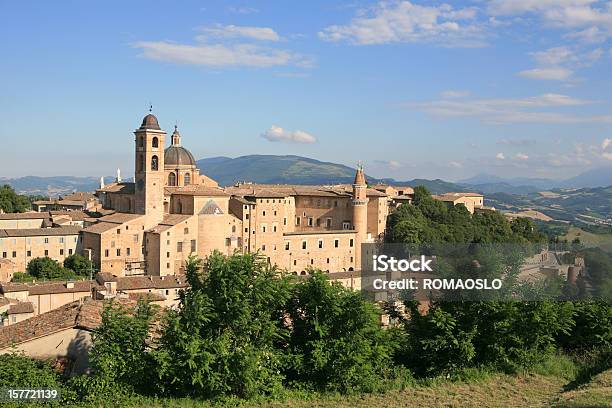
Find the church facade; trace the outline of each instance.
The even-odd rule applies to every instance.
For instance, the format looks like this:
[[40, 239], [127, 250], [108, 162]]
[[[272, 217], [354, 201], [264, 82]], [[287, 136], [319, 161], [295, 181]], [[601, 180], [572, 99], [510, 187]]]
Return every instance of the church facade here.
[[268, 185], [245, 183], [223, 188], [207, 176], [200, 174], [192, 154], [182, 146], [181, 136], [176, 127], [166, 148], [166, 133], [160, 127], [156, 117], [149, 113], [134, 132], [135, 173], [134, 182], [117, 182], [102, 186], [96, 193], [108, 215], [102, 217], [81, 232], [82, 250], [90, 256], [100, 271], [120, 276], [141, 275], [163, 276], [184, 273], [185, 262], [190, 255], [207, 256], [215, 249], [225, 254], [259, 252], [269, 263], [297, 274], [307, 274], [309, 267], [331, 272], [353, 271], [360, 268], [361, 243], [377, 241], [384, 233], [387, 217], [394, 203], [388, 189], [368, 188], [362, 167], [357, 168], [354, 185], [314, 186], [292, 185]]

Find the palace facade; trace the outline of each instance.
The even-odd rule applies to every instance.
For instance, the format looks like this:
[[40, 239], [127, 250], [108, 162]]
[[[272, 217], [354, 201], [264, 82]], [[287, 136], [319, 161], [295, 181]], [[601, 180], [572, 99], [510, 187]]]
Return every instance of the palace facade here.
[[182, 144], [181, 136], [176, 126], [171, 136], [171, 144], [166, 148], [166, 135], [154, 115], [148, 114], [134, 133], [135, 178], [133, 182], [116, 182], [103, 186], [96, 193], [104, 209], [113, 211], [82, 230], [81, 250], [90, 256], [100, 270], [118, 276], [141, 275], [165, 276], [183, 273], [186, 259], [191, 255], [206, 257], [215, 249], [225, 254], [260, 252], [271, 264], [298, 274], [306, 274], [309, 267], [331, 272], [353, 271], [360, 268], [360, 247], [362, 243], [375, 241], [384, 235], [387, 217], [393, 204], [393, 198], [385, 188], [368, 188], [362, 166], [357, 169], [353, 185], [318, 186], [243, 184], [222, 188], [215, 181], [199, 172], [194, 157]]

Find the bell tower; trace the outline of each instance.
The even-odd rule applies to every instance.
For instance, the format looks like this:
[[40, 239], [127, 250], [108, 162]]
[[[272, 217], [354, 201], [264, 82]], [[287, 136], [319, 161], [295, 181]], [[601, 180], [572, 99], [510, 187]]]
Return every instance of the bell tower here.
[[362, 165], [358, 163], [358, 165], [353, 186], [353, 198], [352, 202], [353, 216], [353, 227], [356, 232], [355, 259], [355, 269], [361, 269], [361, 244], [366, 242], [367, 238], [367, 206], [368, 202], [367, 193], [367, 185]]
[[164, 150], [166, 133], [160, 129], [157, 118], [150, 113], [144, 117], [140, 127], [135, 130], [135, 213], [148, 216], [145, 227], [149, 228], [160, 223], [163, 219], [164, 182], [165, 177], [164, 168]]

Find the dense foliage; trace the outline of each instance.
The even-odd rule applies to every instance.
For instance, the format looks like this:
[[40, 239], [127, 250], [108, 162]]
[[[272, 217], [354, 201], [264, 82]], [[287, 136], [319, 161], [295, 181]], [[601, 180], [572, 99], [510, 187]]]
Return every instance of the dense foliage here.
[[10, 185], [2, 185], [0, 188], [0, 209], [6, 213], [19, 213], [24, 212], [31, 209], [31, 205], [30, 201], [28, 197], [23, 195], [18, 195]]
[[27, 274], [21, 273], [16, 273], [13, 277], [13, 282], [26, 282], [34, 280], [75, 280], [87, 278], [90, 274], [91, 262], [82, 256], [77, 254], [66, 257], [63, 265], [53, 259], [46, 257], [33, 258], [27, 265]]
[[519, 218], [509, 222], [500, 212], [488, 211], [477, 212], [472, 216], [463, 205], [450, 206], [438, 200], [433, 199], [428, 191], [423, 187], [415, 187], [413, 204], [403, 204], [388, 217], [388, 232], [386, 236], [389, 242], [395, 242], [420, 244], [451, 243], [505, 243], [546, 242], [546, 237], [538, 231], [530, 220]]

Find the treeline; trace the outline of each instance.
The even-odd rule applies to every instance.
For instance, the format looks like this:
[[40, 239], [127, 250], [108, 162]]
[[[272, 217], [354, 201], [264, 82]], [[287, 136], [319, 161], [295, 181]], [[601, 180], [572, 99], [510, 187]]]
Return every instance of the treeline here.
[[412, 204], [403, 204], [389, 216], [386, 238], [387, 242], [416, 244], [455, 243], [463, 244], [468, 243], [543, 243], [547, 240], [545, 235], [539, 232], [533, 223], [525, 218], [518, 218], [510, 222], [500, 213], [495, 211], [479, 211], [472, 215], [464, 205], [450, 206], [444, 202], [434, 199], [426, 188], [419, 186], [414, 189], [414, 198]]
[[32, 209], [31, 203], [37, 200], [46, 199], [46, 197], [40, 196], [29, 196], [17, 194], [13, 188], [9, 185], [2, 185], [0, 188], [0, 209], [6, 213], [22, 213]]
[[[0, 376], [0, 386], [62, 387], [65, 398], [63, 403], [122, 404], [154, 398], [188, 398], [198, 400], [218, 400], [279, 397], [291, 393], [333, 392], [344, 393], [377, 392], [404, 386], [418, 378], [461, 376], [469, 368], [508, 372], [529, 370], [556, 353], [580, 350], [595, 354], [599, 367], [609, 367], [610, 346], [612, 342], [612, 306], [602, 302], [461, 302], [432, 304], [427, 312], [420, 311], [415, 302], [405, 301], [405, 310], [390, 311], [398, 321], [396, 327], [385, 329], [380, 324], [381, 310], [375, 303], [365, 300], [360, 294], [329, 281], [324, 273], [314, 271], [308, 279], [285, 276], [254, 255], [235, 255], [228, 258], [216, 252], [203, 264], [195, 258], [187, 264], [187, 278], [191, 288], [181, 292], [179, 309], [163, 313], [155, 306], [141, 302], [133, 310], [112, 302], [105, 307], [101, 326], [95, 331], [90, 358], [91, 374], [68, 378], [52, 375], [48, 365], [22, 361], [23, 357], [0, 356], [0, 373], [4, 373], [4, 365], [19, 367], [19, 372], [12, 368]], [[43, 371], [39, 377], [31, 373]]]

